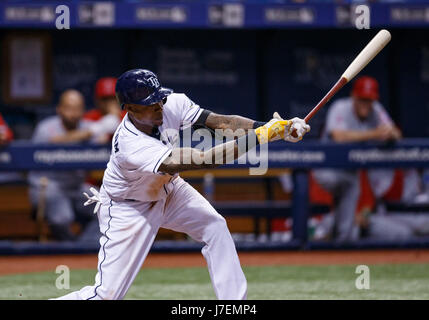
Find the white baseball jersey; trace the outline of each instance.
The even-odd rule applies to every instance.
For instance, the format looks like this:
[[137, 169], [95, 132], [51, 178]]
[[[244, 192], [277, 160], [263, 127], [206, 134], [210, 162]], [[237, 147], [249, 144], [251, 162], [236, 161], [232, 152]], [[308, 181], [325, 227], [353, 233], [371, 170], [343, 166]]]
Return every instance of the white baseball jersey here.
[[181, 178], [158, 172], [159, 166], [170, 153], [178, 136], [178, 130], [194, 123], [203, 111], [183, 94], [171, 94], [168, 98], [163, 110], [163, 125], [159, 128], [161, 137], [151, 136], [137, 130], [126, 115], [116, 131], [112, 143], [112, 154], [105, 173], [100, 194], [101, 206], [97, 213], [101, 232], [98, 269], [94, 285], [88, 286], [60, 297], [59, 299], [123, 299], [145, 260], [160, 227], [185, 233], [197, 241], [203, 243], [202, 253], [207, 262], [208, 270], [216, 296], [220, 299], [228, 300], [235, 299], [247, 299], [247, 282], [241, 267], [234, 243], [224, 218], [213, 208], [209, 202], [190, 185]]
[[137, 129], [126, 115], [117, 129], [112, 140], [112, 149], [109, 163], [104, 174], [103, 183], [104, 189], [112, 199], [123, 200], [156, 201], [165, 198], [173, 187], [172, 182], [175, 176], [158, 172], [158, 168], [171, 153], [179, 137], [179, 130], [191, 126], [199, 117], [203, 110], [184, 94], [173, 93], [168, 98], [163, 110], [163, 124], [159, 127], [160, 137], [148, 135]]

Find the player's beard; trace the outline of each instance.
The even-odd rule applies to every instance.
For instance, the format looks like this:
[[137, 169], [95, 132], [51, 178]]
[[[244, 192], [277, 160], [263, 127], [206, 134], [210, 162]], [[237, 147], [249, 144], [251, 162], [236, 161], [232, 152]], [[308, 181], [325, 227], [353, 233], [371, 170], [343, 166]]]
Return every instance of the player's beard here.
[[67, 131], [71, 131], [77, 129], [78, 125], [79, 125], [79, 121], [75, 121], [62, 118], [62, 123], [64, 127]]

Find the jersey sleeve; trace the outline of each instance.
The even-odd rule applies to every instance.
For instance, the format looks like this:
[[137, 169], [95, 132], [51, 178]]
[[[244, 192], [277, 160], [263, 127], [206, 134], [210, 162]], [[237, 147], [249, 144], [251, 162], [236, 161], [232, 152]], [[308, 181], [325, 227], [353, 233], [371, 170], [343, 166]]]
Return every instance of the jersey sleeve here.
[[[120, 159], [120, 166], [129, 171], [147, 172], [152, 173], [157, 173], [160, 166], [163, 162], [171, 153], [172, 149], [162, 143], [161, 141], [153, 139], [145, 139], [144, 143], [137, 143], [129, 146], [129, 150], [125, 152], [121, 152]], [[121, 149], [121, 146], [118, 147]]]
[[183, 94], [179, 105], [181, 114], [180, 129], [185, 129], [193, 125], [197, 120], [203, 111], [203, 110], [200, 106], [196, 104], [190, 99], [185, 95]]
[[393, 125], [393, 121], [387, 112], [384, 108], [380, 103], [376, 102], [374, 105], [374, 110], [377, 116], [378, 124], [379, 125]]
[[335, 101], [331, 106], [328, 111], [326, 121], [326, 126], [325, 130], [329, 135], [332, 131], [337, 130], [347, 130], [346, 116], [344, 110], [345, 108], [342, 107], [342, 102], [340, 101]]

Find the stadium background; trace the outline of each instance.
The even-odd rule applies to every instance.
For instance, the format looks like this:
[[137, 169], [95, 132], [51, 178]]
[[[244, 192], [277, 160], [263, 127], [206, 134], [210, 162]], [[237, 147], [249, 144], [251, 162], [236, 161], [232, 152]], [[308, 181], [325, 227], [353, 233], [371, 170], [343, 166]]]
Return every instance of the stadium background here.
[[[286, 116], [304, 116], [334, 83], [354, 57], [380, 28], [388, 28], [392, 34], [392, 42], [361, 72], [380, 81], [381, 102], [403, 132], [408, 147], [427, 147], [429, 103], [429, 22], [427, 15], [429, 4], [425, 1], [376, 1], [367, 3], [371, 10], [371, 30], [359, 30], [354, 27], [354, 7], [365, 2], [340, 1], [193, 1], [76, 1], [5, 1], [0, 4], [0, 40], [2, 51], [2, 67], [0, 112], [13, 131], [16, 140], [2, 151], [0, 169], [11, 172], [15, 168], [21, 173], [0, 186], [0, 269], [3, 274], [18, 273], [17, 275], [0, 277], [0, 282], [8, 288], [0, 298], [44, 298], [58, 294], [54, 286], [54, 266], [83, 260], [82, 265], [74, 264], [72, 268], [89, 268], [80, 275], [74, 289], [93, 280], [97, 247], [92, 243], [60, 243], [40, 240], [42, 234], [49, 237], [47, 225], [37, 225], [27, 194], [26, 167], [38, 166], [24, 156], [19, 165], [2, 155], [36, 150], [28, 141], [37, 123], [54, 112], [60, 92], [71, 87], [80, 90], [85, 96], [87, 109], [93, 108], [94, 84], [100, 77], [117, 76], [127, 69], [142, 67], [155, 71], [165, 86], [186, 94], [202, 106], [219, 113], [236, 114], [267, 121], [275, 110]], [[214, 171], [215, 183], [211, 184], [207, 172], [191, 172], [183, 175], [201, 192], [215, 201], [225, 216], [242, 255], [250, 285], [256, 294], [250, 298], [321, 298], [303, 279], [315, 271], [315, 278], [329, 275], [319, 288], [332, 290], [330, 298], [428, 298], [423, 286], [428, 283], [424, 271], [429, 241], [424, 237], [407, 241], [362, 241], [344, 244], [311, 241], [312, 225], [318, 221], [298, 214], [311, 208], [305, 201], [320, 194], [307, 179], [307, 173], [298, 162], [273, 166], [265, 176], [248, 178], [246, 169], [236, 167]], [[7, 92], [11, 69], [7, 44], [16, 36], [38, 37], [46, 43], [45, 94], [40, 101], [13, 101]], [[200, 268], [193, 279], [188, 273], [188, 267], [200, 267], [205, 264], [193, 254], [201, 248], [183, 235], [162, 230], [155, 244], [153, 252], [170, 252], [177, 261], [189, 257], [198, 261], [185, 264], [175, 274], [189, 276], [195, 287], [178, 290], [181, 280], [173, 279], [178, 285], [172, 295], [155, 280], [145, 290], [145, 281], [138, 280], [131, 298], [174, 298], [182, 293], [186, 297], [195, 298], [195, 290], [203, 290], [203, 297], [211, 298], [208, 275]], [[354, 289], [354, 265], [382, 263], [374, 269], [380, 280], [379, 287], [366, 296]], [[312, 130], [303, 146], [311, 151], [322, 131], [326, 108], [311, 122]], [[70, 8], [71, 30], [56, 30], [54, 8], [64, 4]], [[164, 277], [156, 267], [165, 266], [155, 254], [149, 257], [146, 277]], [[331, 266], [294, 269], [293, 264], [328, 264], [332, 253], [319, 250], [335, 250]], [[396, 165], [423, 169], [427, 160]], [[268, 292], [275, 281], [284, 283], [285, 291]], [[285, 191], [279, 176], [290, 178], [294, 186]], [[262, 275], [260, 264], [275, 265], [266, 277]], [[335, 98], [348, 96], [352, 86], [346, 85]], [[102, 168], [102, 163], [81, 165], [86, 169]], [[296, 292], [291, 291], [292, 279], [301, 281]], [[94, 179], [100, 179], [102, 170], [90, 172]], [[278, 13], [273, 21], [266, 10]], [[32, 271], [45, 273], [32, 276], [23, 273]], [[403, 287], [395, 296], [396, 284]], [[287, 220], [274, 215], [290, 216]], [[270, 250], [272, 255], [259, 252]], [[407, 285], [397, 284], [406, 279]], [[298, 224], [292, 217], [300, 217]], [[427, 210], [419, 208], [423, 215]]]

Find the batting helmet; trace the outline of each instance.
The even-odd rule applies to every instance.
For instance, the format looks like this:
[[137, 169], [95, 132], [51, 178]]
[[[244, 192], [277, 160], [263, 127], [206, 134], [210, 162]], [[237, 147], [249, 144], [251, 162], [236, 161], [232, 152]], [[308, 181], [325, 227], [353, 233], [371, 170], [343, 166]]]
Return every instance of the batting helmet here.
[[124, 72], [118, 79], [115, 90], [117, 99], [123, 109], [124, 104], [135, 104], [145, 106], [151, 105], [161, 101], [173, 92], [172, 90], [161, 86], [156, 75], [151, 71], [143, 69], [135, 69]]

